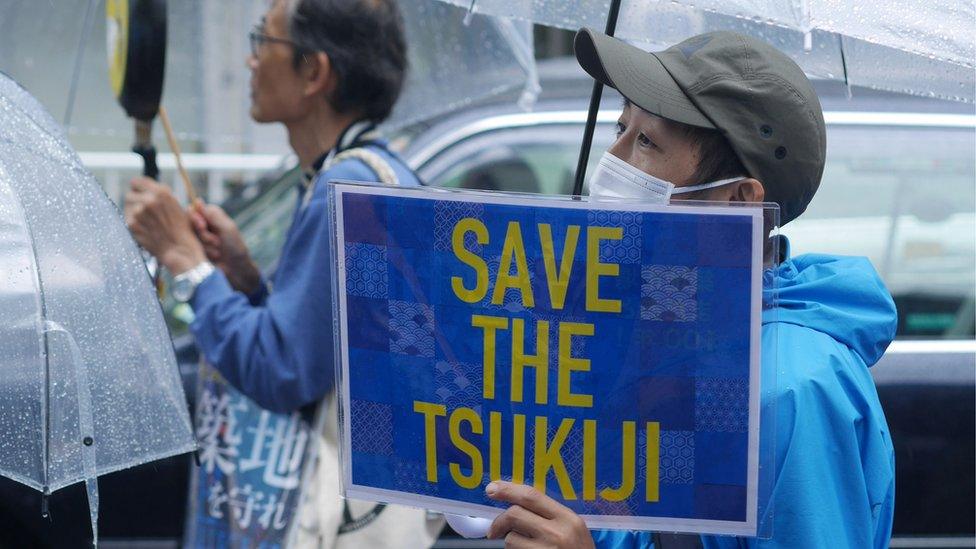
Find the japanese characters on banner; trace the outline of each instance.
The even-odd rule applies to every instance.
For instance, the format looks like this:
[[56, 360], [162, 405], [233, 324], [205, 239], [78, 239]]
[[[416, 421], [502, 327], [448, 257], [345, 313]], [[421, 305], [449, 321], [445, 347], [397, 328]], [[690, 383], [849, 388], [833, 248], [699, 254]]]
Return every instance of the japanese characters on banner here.
[[406, 190], [333, 183], [341, 390], [344, 486], [349, 497], [408, 504], [447, 512], [492, 517], [501, 505], [486, 498], [484, 488], [493, 478], [531, 484], [585, 517], [590, 526], [747, 535], [756, 535], [759, 422], [759, 334], [762, 290], [762, 211], [756, 208], [706, 207], [676, 208], [424, 190]]
[[184, 543], [185, 547], [257, 547], [271, 549], [284, 546], [290, 525], [296, 514], [301, 489], [300, 480], [310, 446], [311, 426], [297, 411], [289, 415], [273, 413], [261, 408], [230, 385], [211, 367], [203, 364], [195, 419], [200, 465], [191, 471], [190, 511]]

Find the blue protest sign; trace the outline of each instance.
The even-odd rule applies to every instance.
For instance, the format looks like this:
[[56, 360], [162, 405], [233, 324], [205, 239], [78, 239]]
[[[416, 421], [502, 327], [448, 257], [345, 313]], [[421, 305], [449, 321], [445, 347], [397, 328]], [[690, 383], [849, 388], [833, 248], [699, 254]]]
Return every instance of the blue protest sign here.
[[484, 494], [485, 484], [499, 478], [533, 485], [582, 515], [591, 527], [616, 527], [746, 535], [756, 534], [758, 466], [762, 211], [757, 208], [703, 207], [681, 208], [375, 187], [338, 183], [333, 185], [340, 400], [343, 411], [343, 483], [349, 497], [415, 505], [455, 513], [491, 517], [500, 511]]
[[312, 427], [299, 413], [277, 414], [263, 409], [227, 383], [212, 367], [203, 364], [200, 371], [201, 378], [195, 417], [195, 431], [200, 446], [199, 455], [200, 466], [192, 470], [187, 527], [183, 547], [249, 547], [273, 549], [285, 546], [291, 526], [296, 517], [302, 487], [300, 482], [311, 445]]

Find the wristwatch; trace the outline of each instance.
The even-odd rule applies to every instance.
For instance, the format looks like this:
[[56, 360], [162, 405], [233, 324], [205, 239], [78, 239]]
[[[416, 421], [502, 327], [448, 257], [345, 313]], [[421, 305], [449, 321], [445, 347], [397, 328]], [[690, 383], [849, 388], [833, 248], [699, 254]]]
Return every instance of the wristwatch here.
[[198, 285], [212, 273], [215, 269], [214, 265], [208, 261], [203, 261], [189, 270], [175, 276], [173, 282], [171, 289], [171, 294], [176, 301], [183, 303], [188, 302], [192, 297]]

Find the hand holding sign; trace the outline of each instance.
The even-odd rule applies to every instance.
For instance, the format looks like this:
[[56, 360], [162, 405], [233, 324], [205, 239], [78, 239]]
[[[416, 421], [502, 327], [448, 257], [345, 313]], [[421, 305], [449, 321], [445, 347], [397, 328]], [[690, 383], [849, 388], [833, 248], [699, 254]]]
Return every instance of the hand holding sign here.
[[495, 480], [486, 487], [486, 494], [494, 500], [510, 503], [512, 505], [495, 519], [486, 535], [490, 539], [505, 539], [507, 547], [550, 547], [572, 549], [585, 549], [594, 546], [592, 537], [585, 523], [581, 517], [568, 508], [531, 487]]

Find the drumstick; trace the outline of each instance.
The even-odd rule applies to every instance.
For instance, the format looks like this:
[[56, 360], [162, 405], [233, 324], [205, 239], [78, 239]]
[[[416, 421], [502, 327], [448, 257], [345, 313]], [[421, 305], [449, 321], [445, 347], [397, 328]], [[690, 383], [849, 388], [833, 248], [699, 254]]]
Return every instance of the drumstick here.
[[183, 182], [187, 195], [191, 204], [195, 204], [198, 199], [196, 192], [182, 163], [180, 151], [173, 132], [165, 107], [159, 105], [159, 117], [162, 122], [170, 148], [174, 155], [175, 161]]

